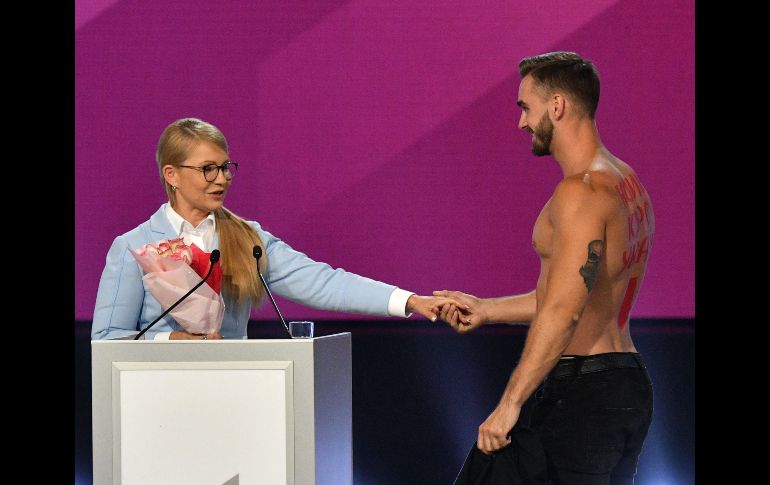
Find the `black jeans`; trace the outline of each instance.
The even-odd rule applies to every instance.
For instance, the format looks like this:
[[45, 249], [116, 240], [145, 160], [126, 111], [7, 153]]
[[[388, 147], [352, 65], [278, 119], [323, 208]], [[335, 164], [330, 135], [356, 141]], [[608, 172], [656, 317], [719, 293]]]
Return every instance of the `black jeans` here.
[[536, 395], [536, 402], [531, 425], [540, 437], [547, 456], [549, 479], [556, 485], [632, 485], [640, 453], [651, 422], [653, 402], [652, 383], [639, 355], [635, 353], [607, 353], [561, 359], [548, 376], [542, 388]]

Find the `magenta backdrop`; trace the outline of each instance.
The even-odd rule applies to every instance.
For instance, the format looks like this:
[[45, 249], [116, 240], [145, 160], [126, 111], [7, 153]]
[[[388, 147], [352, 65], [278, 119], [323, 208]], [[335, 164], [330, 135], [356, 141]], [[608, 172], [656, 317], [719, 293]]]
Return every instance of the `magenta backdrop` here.
[[[231, 158], [242, 164], [225, 206], [243, 217], [254, 220], [312, 258], [421, 293], [443, 288], [459, 289], [485, 297], [529, 291], [537, 278], [538, 262], [530, 243], [532, 224], [561, 175], [553, 158], [532, 156], [529, 135], [516, 129], [517, 63], [524, 56], [555, 50], [573, 50], [596, 62], [603, 86], [596, 120], [607, 149], [634, 166], [656, 205], [657, 231], [647, 275], [632, 317], [694, 317], [694, 0], [613, 1], [607, 0], [481, 1], [393, 1], [290, 0], [255, 2], [76, 0], [76, 319], [91, 320], [99, 278], [111, 240], [146, 220], [165, 201], [153, 155], [162, 128], [179, 117], [195, 116], [216, 124], [228, 137]], [[289, 318], [361, 318], [315, 310], [281, 300], [282, 312]], [[266, 306], [254, 312], [254, 318], [273, 318], [272, 309]]]

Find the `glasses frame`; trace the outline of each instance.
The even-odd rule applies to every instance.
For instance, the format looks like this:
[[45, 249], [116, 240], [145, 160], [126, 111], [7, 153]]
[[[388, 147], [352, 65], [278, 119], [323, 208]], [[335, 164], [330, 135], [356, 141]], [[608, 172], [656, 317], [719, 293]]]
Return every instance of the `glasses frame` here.
[[[221, 165], [217, 165], [213, 163], [205, 165], [203, 167], [184, 165], [180, 165], [178, 167], [194, 169], [202, 173], [205, 180], [210, 183], [216, 181], [220, 172], [224, 175], [225, 179], [229, 181], [233, 178], [238, 169], [239, 163], [228, 160]], [[216, 167], [216, 172], [212, 180], [209, 180], [206, 176], [205, 167]], [[231, 171], [229, 167], [234, 167], [235, 171]], [[211, 171], [213, 174], [213, 169]]]

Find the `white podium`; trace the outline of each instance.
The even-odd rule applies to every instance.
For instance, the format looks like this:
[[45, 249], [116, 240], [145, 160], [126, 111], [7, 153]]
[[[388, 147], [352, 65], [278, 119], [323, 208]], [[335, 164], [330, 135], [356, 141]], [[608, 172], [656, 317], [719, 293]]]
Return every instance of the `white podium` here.
[[93, 475], [95, 484], [274, 485], [352, 485], [352, 377], [350, 332], [309, 339], [172, 341], [92, 340]]

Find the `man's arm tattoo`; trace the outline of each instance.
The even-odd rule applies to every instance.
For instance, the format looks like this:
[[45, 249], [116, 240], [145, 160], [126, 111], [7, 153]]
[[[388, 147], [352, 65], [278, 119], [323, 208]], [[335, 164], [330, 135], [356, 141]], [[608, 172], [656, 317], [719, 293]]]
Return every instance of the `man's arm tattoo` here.
[[591, 291], [597, 278], [600, 263], [603, 250], [603, 241], [599, 240], [594, 240], [589, 243], [588, 248], [588, 255], [587, 262], [580, 268], [579, 272], [582, 277], [589, 292]]

